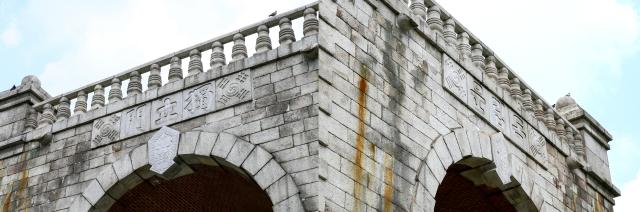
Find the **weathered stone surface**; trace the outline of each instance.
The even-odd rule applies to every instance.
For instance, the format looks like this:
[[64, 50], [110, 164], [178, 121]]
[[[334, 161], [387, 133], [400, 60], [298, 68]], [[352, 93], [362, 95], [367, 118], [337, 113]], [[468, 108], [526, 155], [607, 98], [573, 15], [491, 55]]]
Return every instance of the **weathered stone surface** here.
[[215, 94], [216, 104], [221, 108], [222, 108], [252, 99], [250, 72], [248, 71], [243, 71], [238, 73], [221, 79], [216, 81], [216, 96]]
[[159, 174], [163, 174], [168, 170], [170, 166], [174, 164], [174, 159], [177, 153], [179, 138], [180, 133], [178, 131], [168, 127], [162, 127], [159, 131], [154, 134], [148, 142], [148, 147], [149, 163], [151, 166], [150, 170]]
[[146, 104], [138, 105], [131, 108], [127, 109], [122, 112], [122, 117], [120, 134], [120, 138], [125, 138], [145, 132], [151, 129], [151, 103]]
[[111, 143], [119, 139], [121, 133], [120, 129], [121, 123], [121, 114], [117, 113], [106, 117], [95, 120], [92, 125], [93, 126], [91, 134], [91, 147], [93, 148]]
[[154, 101], [151, 108], [151, 127], [154, 128], [165, 126], [172, 124], [182, 119], [183, 111], [181, 108], [183, 107], [183, 101], [181, 92], [173, 95], [166, 96]]

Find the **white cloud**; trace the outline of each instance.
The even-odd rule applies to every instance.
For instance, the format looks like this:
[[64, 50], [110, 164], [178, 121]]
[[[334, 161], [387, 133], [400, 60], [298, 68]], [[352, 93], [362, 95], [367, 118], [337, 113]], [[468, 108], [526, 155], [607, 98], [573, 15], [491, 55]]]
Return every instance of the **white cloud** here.
[[586, 99], [596, 95], [605, 95], [616, 91], [617, 87], [608, 85], [619, 79], [621, 74], [621, 61], [638, 51], [640, 24], [638, 13], [631, 5], [625, 5], [614, 0], [565, 0], [561, 1], [551, 0], [527, 1], [499, 0], [478, 1], [474, 0], [448, 0], [438, 2], [457, 19], [492, 49], [518, 74], [540, 94], [552, 103], [567, 92], [571, 92], [576, 99]]
[[7, 28], [1, 33], [0, 34], [0, 41], [1, 39], [3, 45], [7, 47], [15, 47], [19, 45], [22, 39], [20, 31], [17, 29], [16, 25], [12, 23], [13, 24], [9, 24]]
[[625, 184], [622, 188], [621, 191], [622, 194], [621, 197], [616, 198], [616, 204], [613, 209], [618, 212], [625, 212], [638, 211], [638, 200], [640, 200], [640, 170], [634, 179]]
[[[262, 20], [275, 10], [282, 12], [298, 7], [310, 2], [309, 0], [252, 1], [250, 7], [245, 1], [197, 0], [188, 2], [161, 0], [142, 0], [129, 2], [105, 2], [105, 9], [93, 2], [80, 1], [73, 3], [74, 9], [68, 13], [62, 13], [55, 9], [65, 10], [68, 5], [42, 4], [31, 3], [27, 13], [38, 17], [29, 17], [44, 26], [40, 27], [45, 33], [52, 32], [47, 42], [69, 43], [68, 51], [62, 53], [56, 60], [48, 62], [44, 70], [39, 76], [43, 82], [43, 87], [54, 95], [74, 89], [170, 53]], [[255, 42], [247, 38], [247, 43]], [[204, 56], [203, 61], [209, 61]], [[42, 8], [48, 6], [55, 8]]]

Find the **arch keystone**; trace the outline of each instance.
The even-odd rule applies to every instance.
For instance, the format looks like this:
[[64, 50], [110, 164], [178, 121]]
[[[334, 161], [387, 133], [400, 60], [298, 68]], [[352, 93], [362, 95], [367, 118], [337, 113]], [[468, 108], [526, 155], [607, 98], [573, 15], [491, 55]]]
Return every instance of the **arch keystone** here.
[[156, 173], [160, 174], [164, 174], [174, 163], [173, 158], [175, 158], [177, 154], [178, 145], [180, 133], [176, 130], [165, 126], [155, 133], [148, 142], [148, 149], [149, 163], [151, 166], [150, 170]]

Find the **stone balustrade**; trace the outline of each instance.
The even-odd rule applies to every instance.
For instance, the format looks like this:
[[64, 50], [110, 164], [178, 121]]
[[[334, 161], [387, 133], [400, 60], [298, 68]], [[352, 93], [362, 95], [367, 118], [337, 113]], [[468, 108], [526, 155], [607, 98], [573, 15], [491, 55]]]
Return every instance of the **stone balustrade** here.
[[[227, 74], [224, 70], [245, 67], [243, 60], [254, 55], [248, 55], [246, 38], [255, 34], [257, 38], [255, 42], [255, 55], [264, 54], [268, 51], [277, 48], [277, 45], [272, 45], [272, 39], [282, 45], [290, 44], [296, 41], [294, 30], [302, 29], [303, 38], [318, 33], [319, 27], [317, 17], [318, 1], [281, 14], [215, 38], [175, 52], [80, 88], [45, 100], [33, 106], [33, 114], [28, 117], [26, 131], [30, 131], [57, 123], [75, 116], [84, 115], [82, 119], [88, 121], [124, 108], [125, 104], [121, 107], [115, 106], [117, 102], [130, 101], [137, 102], [136, 98], [144, 98], [148, 91], [158, 89], [172, 90], [171, 85], [182, 82], [187, 78], [205, 72], [218, 78]], [[279, 27], [279, 37], [275, 38], [269, 37], [269, 29]], [[208, 70], [204, 70], [202, 54], [210, 55]], [[227, 57], [224, 50], [226, 43], [231, 46], [231, 54]], [[169, 77], [167, 83], [162, 80], [162, 75]], [[106, 111], [95, 114], [89, 113], [102, 109]], [[186, 76], [183, 76], [183, 70], [186, 70]], [[301, 26], [293, 26], [297, 23]], [[75, 122], [82, 122], [80, 119]], [[156, 90], [154, 95], [158, 95]], [[299, 19], [303, 21], [296, 22]]]
[[[433, 39], [443, 50], [464, 67], [478, 80], [489, 85], [493, 84], [496, 86], [489, 86], [491, 91], [500, 97], [513, 99], [516, 105], [508, 105], [515, 109], [520, 115], [539, 128], [545, 128], [549, 133], [543, 132], [552, 142], [556, 140], [568, 143], [578, 156], [584, 156], [583, 146], [577, 128], [574, 126], [539, 95], [515, 73], [487, 46], [456, 20], [436, 2], [432, 0], [411, 0], [408, 4], [409, 11], [420, 21], [427, 25], [423, 29], [427, 35]], [[561, 149], [561, 144], [553, 143]]]

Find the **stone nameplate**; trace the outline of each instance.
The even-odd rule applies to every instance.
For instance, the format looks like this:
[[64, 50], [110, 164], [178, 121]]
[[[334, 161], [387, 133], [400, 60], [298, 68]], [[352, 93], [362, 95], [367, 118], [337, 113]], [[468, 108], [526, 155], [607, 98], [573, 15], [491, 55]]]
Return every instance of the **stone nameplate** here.
[[168, 127], [163, 127], [154, 134], [148, 142], [148, 151], [149, 163], [151, 166], [150, 170], [156, 173], [160, 174], [164, 174], [174, 163], [174, 158], [176, 157], [177, 153], [179, 138], [180, 133], [176, 130]]
[[522, 111], [522, 107], [517, 105], [513, 109], [505, 104], [499, 97], [495, 95], [480, 82], [473, 77], [451, 58], [443, 53], [443, 87], [450, 93], [465, 104], [481, 117], [488, 121], [494, 127], [500, 131], [519, 148], [545, 167], [548, 159], [546, 147], [547, 141], [539, 132], [515, 111]]
[[120, 134], [121, 116], [119, 112], [106, 117], [104, 117], [94, 121], [92, 127], [91, 144], [91, 148], [93, 148], [107, 144], [120, 139]]
[[92, 148], [104, 145], [152, 130], [198, 116], [218, 110], [226, 108], [248, 101], [252, 101], [252, 84], [249, 70], [245, 70], [237, 73], [186, 89], [180, 92], [158, 98], [150, 102], [140, 104], [117, 113], [94, 121], [93, 126], [91, 144]]
[[146, 104], [139, 105], [128, 109], [122, 112], [122, 116], [121, 139], [125, 138], [142, 133], [147, 131], [151, 129], [150, 116], [150, 111], [151, 103], [144, 103]]

